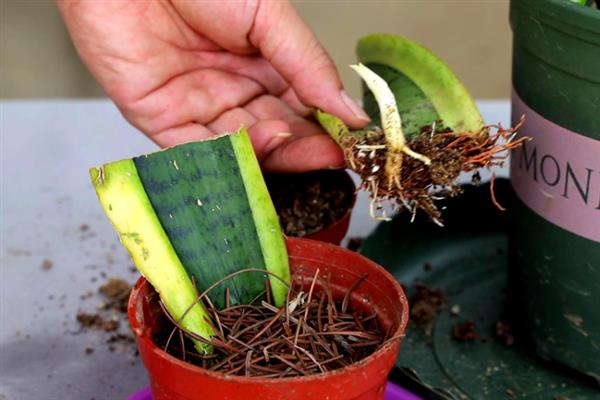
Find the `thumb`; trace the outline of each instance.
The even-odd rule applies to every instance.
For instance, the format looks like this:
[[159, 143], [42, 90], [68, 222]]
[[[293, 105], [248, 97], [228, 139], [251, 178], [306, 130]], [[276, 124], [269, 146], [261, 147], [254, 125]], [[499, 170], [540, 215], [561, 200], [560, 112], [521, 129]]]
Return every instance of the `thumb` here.
[[300, 100], [307, 106], [316, 107], [339, 117], [353, 128], [360, 128], [367, 124], [369, 120], [368, 116], [355, 101], [351, 99], [343, 89], [338, 73], [330, 57], [311, 31], [288, 1], [261, 1], [256, 12], [252, 29], [249, 35], [249, 40], [275, 68], [292, 87]]

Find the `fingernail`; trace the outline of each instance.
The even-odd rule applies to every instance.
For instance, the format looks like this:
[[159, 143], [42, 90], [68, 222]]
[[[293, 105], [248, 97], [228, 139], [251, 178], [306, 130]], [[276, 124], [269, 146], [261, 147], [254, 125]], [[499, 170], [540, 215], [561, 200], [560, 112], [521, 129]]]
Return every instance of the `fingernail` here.
[[370, 119], [363, 109], [344, 91], [346, 90], [341, 90], [340, 93], [342, 100], [349, 110], [354, 114], [356, 118], [370, 123]]
[[265, 154], [268, 154], [285, 142], [292, 136], [292, 134], [288, 132], [279, 132], [273, 136], [265, 146], [263, 150]]
[[344, 162], [338, 165], [333, 165], [327, 166], [327, 169], [332, 170], [338, 170], [346, 167], [346, 162]]

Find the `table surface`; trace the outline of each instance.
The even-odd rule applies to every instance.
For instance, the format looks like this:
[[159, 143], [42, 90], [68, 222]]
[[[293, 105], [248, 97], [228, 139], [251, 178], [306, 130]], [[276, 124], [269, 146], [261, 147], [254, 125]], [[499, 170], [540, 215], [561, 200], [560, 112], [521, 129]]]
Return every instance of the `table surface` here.
[[[106, 100], [45, 100], [41, 101], [0, 101], [0, 146], [1, 150], [0, 213], [1, 228], [0, 271], [0, 400], [79, 399], [123, 399], [148, 383], [147, 376], [132, 346], [115, 346], [111, 352], [106, 341], [111, 335], [101, 330], [81, 330], [75, 316], [79, 311], [95, 312], [102, 299], [97, 293], [99, 287], [109, 277], [120, 277], [132, 283], [138, 276], [98, 203], [88, 177], [88, 168], [106, 162], [130, 157], [157, 149], [154, 145], [125, 121], [113, 104]], [[350, 226], [348, 237], [365, 236], [374, 228], [375, 222], [368, 217], [368, 198], [360, 192]], [[509, 101], [480, 101], [478, 104], [486, 122], [509, 125]], [[93, 348], [92, 354], [86, 354], [86, 348]], [[123, 323], [120, 329], [125, 331], [129, 328]], [[85, 298], [90, 290], [94, 296]]]

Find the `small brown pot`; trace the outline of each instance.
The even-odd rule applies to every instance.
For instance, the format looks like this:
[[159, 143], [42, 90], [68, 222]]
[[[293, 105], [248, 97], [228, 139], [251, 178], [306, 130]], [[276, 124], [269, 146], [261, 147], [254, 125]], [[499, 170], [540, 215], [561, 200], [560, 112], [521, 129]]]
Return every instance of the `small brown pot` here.
[[[279, 208], [277, 190], [288, 190], [285, 188], [294, 188], [311, 181], [317, 181], [329, 186], [333, 185], [337, 189], [343, 190], [347, 194], [348, 200], [342, 205], [343, 211], [337, 219], [317, 231], [311, 232], [301, 237], [326, 242], [339, 245], [347, 233], [353, 208], [356, 200], [356, 186], [349, 173], [345, 170], [320, 170], [299, 174], [269, 174], [265, 175], [265, 179], [273, 198], [276, 208]], [[290, 236], [299, 237], [296, 235], [288, 235]]]
[[[254, 399], [323, 400], [383, 400], [387, 376], [395, 361], [399, 350], [400, 339], [388, 342], [370, 356], [343, 369], [311, 376], [275, 379], [268, 379], [231, 376], [206, 370], [178, 359], [168, 354], [154, 344], [153, 339], [164, 319], [152, 287], [144, 278], [140, 278], [130, 296], [128, 308], [129, 319], [137, 341], [142, 360], [149, 374], [154, 400], [243, 400]], [[287, 243], [294, 279], [305, 278], [307, 288], [317, 268], [324, 274], [330, 274], [334, 296], [341, 298], [356, 279], [366, 273], [369, 277], [352, 291], [351, 305], [354, 309], [375, 310], [383, 330], [393, 332], [392, 336], [399, 337], [404, 333], [409, 317], [407, 300], [398, 282], [383, 268], [360, 255], [330, 244], [306, 239], [288, 238]]]

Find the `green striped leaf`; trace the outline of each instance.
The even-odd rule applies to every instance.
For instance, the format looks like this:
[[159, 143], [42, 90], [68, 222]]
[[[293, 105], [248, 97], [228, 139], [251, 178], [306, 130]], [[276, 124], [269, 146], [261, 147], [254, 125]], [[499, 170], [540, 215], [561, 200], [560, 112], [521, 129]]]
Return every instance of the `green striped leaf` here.
[[[157, 289], [166, 305], [176, 318], [181, 315], [180, 309], [169, 305], [184, 303], [191, 306], [190, 293], [195, 297], [195, 290], [202, 292], [228, 275], [247, 268], [262, 269], [278, 276], [284, 282], [290, 282], [290, 276], [286, 245], [277, 217], [246, 130], [242, 129], [239, 133], [226, 135], [210, 140], [185, 144], [154, 153], [106, 165], [97, 171], [113, 170], [116, 165], [128, 164], [128, 172], [137, 180], [124, 180], [121, 184], [124, 190], [113, 190], [109, 195], [99, 196], [105, 210], [122, 238], [126, 232], [119, 227], [134, 226], [142, 221], [130, 246], [124, 241], [137, 267]], [[244, 304], [263, 294], [268, 282], [276, 304], [283, 305], [287, 291], [286, 284], [267, 274], [248, 272], [224, 281], [208, 294], [211, 300], [219, 309], [225, 303], [225, 291], [229, 291], [231, 304]], [[206, 324], [201, 321], [192, 331], [210, 337]], [[110, 208], [118, 201], [129, 211], [116, 214]], [[169, 255], [154, 260], [151, 268], [148, 262], [158, 250]], [[143, 249], [136, 245], [136, 240], [147, 244]], [[99, 172], [91, 174], [97, 183]], [[123, 196], [124, 191], [135, 195]]]
[[[197, 294], [188, 276], [155, 213], [132, 160], [123, 160], [89, 170], [93, 185], [106, 214], [112, 223], [123, 245], [127, 249], [140, 273], [145, 276], [159, 294], [172, 316], [177, 319], [184, 328], [208, 339], [213, 335], [213, 330], [203, 319], [208, 315], [202, 306], [196, 302]], [[210, 347], [195, 341], [195, 348], [202, 353], [210, 353]]]

